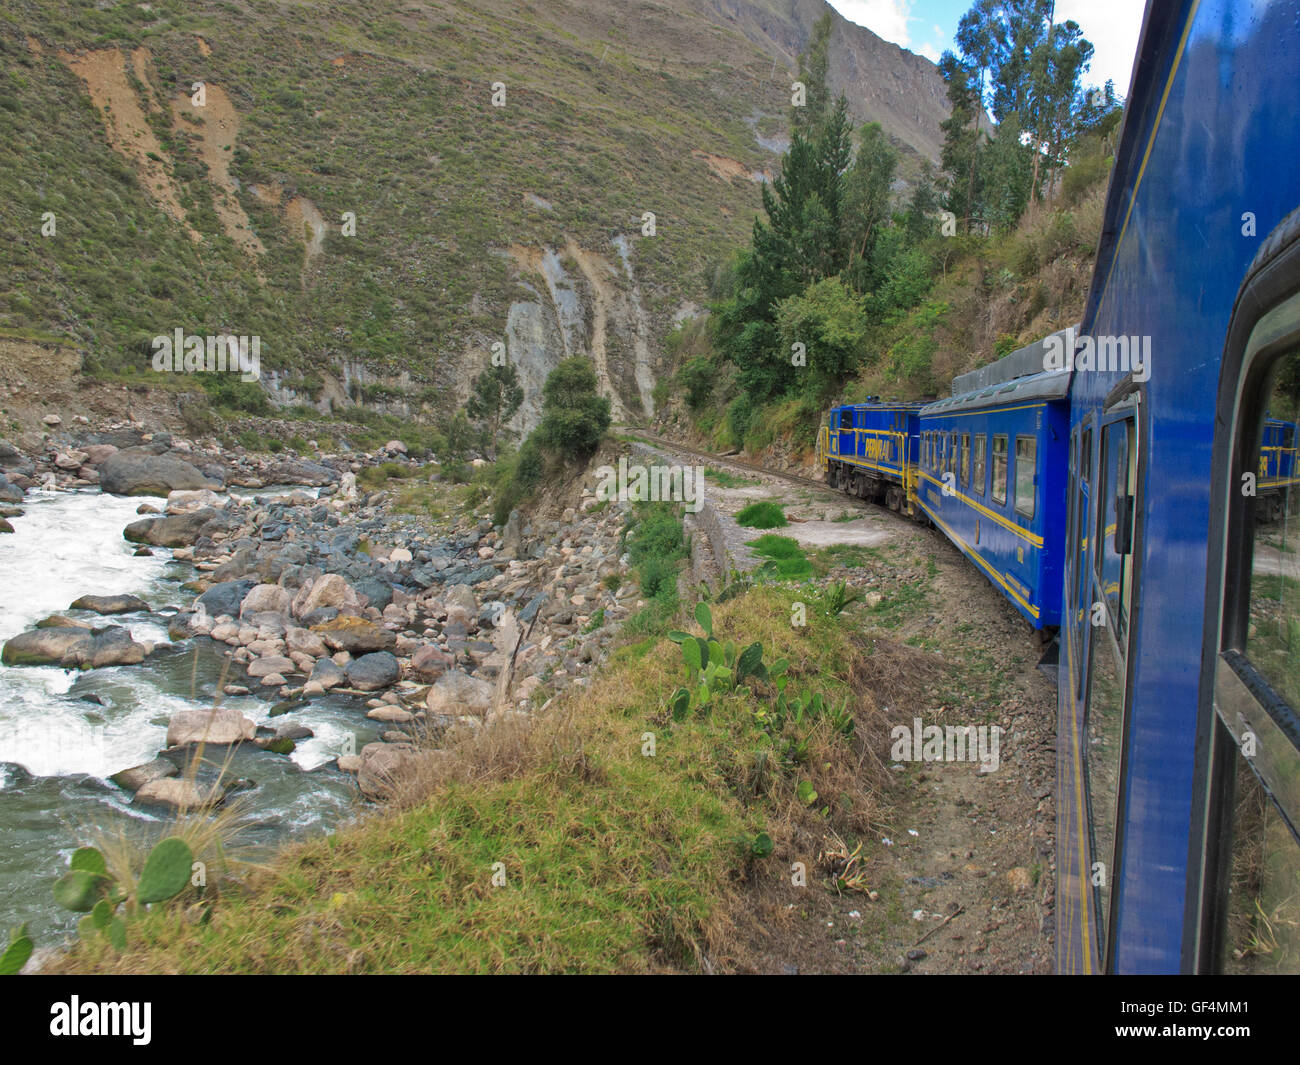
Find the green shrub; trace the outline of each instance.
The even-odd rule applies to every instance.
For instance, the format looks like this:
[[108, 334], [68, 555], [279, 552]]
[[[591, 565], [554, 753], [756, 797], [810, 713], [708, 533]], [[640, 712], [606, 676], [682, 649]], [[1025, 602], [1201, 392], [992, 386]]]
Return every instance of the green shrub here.
[[736, 516], [737, 523], [743, 526], [761, 529], [767, 529], [787, 526], [788, 522], [785, 517], [781, 506], [768, 501], [763, 501], [750, 504], [743, 508]]

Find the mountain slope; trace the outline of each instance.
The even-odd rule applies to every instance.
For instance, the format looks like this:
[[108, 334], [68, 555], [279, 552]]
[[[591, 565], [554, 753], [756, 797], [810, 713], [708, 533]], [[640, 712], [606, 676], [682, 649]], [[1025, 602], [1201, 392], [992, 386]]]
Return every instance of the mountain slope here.
[[[534, 421], [540, 381], [565, 354], [591, 354], [620, 415], [648, 411], [664, 332], [704, 301], [703, 269], [746, 240], [759, 203], [757, 184], [778, 162], [771, 134], [784, 126], [791, 75], [771, 53], [796, 45], [822, 4], [798, 0], [796, 19], [761, 46], [708, 0], [658, 0], [642, 3], [374, 0], [370, 3], [183, 0], [87, 5], [70, 0], [5, 0], [0, 6], [0, 222], [11, 237], [0, 245], [0, 335], [64, 337], [84, 352], [88, 368], [150, 378], [150, 338], [174, 333], [260, 336], [264, 381], [278, 400], [336, 407], [360, 400], [400, 414], [455, 410], [496, 343], [505, 343], [531, 393], [519, 423]], [[895, 77], [887, 63], [872, 72], [871, 87]], [[746, 26], [762, 15], [761, 3], [739, 12]]]

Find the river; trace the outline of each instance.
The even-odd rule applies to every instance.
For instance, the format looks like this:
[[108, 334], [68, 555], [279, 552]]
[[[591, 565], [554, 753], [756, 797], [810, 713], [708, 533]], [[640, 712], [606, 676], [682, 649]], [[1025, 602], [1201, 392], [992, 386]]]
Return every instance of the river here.
[[[0, 937], [7, 941], [8, 929], [26, 920], [39, 946], [48, 946], [75, 925], [76, 916], [55, 906], [50, 892], [74, 848], [120, 830], [155, 837], [165, 830], [167, 811], [133, 805], [131, 794], [108, 781], [114, 773], [153, 759], [164, 746], [168, 720], [176, 710], [210, 706], [227, 664], [218, 647], [206, 638], [171, 645], [164, 615], [194, 599], [181, 585], [196, 575], [190, 564], [173, 560], [169, 550], [155, 547], [153, 557], [136, 557], [121, 533], [143, 501], [162, 507], [164, 499], [121, 498], [96, 492], [32, 491], [23, 503], [25, 515], [11, 519], [16, 532], [0, 536], [0, 642], [54, 613], [95, 617], [66, 609], [79, 595], [132, 593], [146, 601], [153, 612], [102, 619], [129, 627], [135, 640], [155, 642], [159, 647], [143, 664], [79, 671], [54, 667], [0, 666]], [[299, 722], [315, 732], [286, 757], [245, 744], [236, 749], [228, 775], [252, 782], [239, 796], [239, 833], [232, 848], [240, 857], [261, 858], [281, 842], [326, 830], [354, 816], [359, 806], [354, 780], [331, 763], [349, 741], [358, 749], [379, 735], [355, 697], [324, 697], [275, 718], [273, 723]], [[273, 702], [251, 696], [221, 697], [222, 705], [235, 707], [260, 724], [271, 723]], [[226, 683], [245, 683], [241, 668], [233, 668]], [[224, 749], [208, 756], [224, 761]]]

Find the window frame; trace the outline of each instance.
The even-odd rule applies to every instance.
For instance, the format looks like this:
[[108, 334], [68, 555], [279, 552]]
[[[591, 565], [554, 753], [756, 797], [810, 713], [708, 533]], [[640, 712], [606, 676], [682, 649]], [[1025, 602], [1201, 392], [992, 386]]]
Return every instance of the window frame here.
[[[1038, 465], [1038, 437], [1033, 433], [1015, 435], [1016, 443], [1014, 473], [1009, 477], [1011, 484], [1015, 486], [1013, 511], [1017, 514], [1032, 523], [1037, 513]], [[1020, 446], [1022, 442], [1028, 442], [1032, 448], [1032, 468], [1030, 480], [1030, 508], [1026, 511], [1022, 505], [1020, 489], [1020, 469], [1021, 463]]]
[[972, 478], [971, 492], [981, 496], [985, 494], [987, 475], [987, 433], [975, 433], [973, 437]]
[[[993, 444], [990, 463], [992, 481], [990, 499], [999, 506], [1005, 506], [1008, 498], [1008, 487], [1010, 476], [1009, 433], [993, 434]], [[1000, 440], [1003, 446], [1003, 469], [1001, 489], [1001, 496], [998, 492], [998, 475], [997, 466], [998, 444]]]
[[[1217, 972], [1227, 940], [1228, 889], [1231, 872], [1233, 808], [1239, 759], [1245, 759], [1292, 830], [1293, 842], [1300, 847], [1300, 789], [1285, 787], [1300, 767], [1300, 712], [1280, 695], [1246, 655], [1252, 585], [1257, 499], [1240, 491], [1244, 475], [1257, 472], [1274, 364], [1300, 349], [1300, 236], [1294, 214], [1268, 239], [1240, 289], [1226, 339], [1217, 399], [1220, 418], [1214, 441], [1204, 647], [1203, 661], [1198, 741], [1208, 752], [1193, 809], [1205, 840], [1200, 863], [1191, 873], [1199, 899], [1198, 917], [1184, 937], [1184, 971]], [[1255, 736], [1257, 755], [1248, 758], [1241, 746], [1248, 730]]]

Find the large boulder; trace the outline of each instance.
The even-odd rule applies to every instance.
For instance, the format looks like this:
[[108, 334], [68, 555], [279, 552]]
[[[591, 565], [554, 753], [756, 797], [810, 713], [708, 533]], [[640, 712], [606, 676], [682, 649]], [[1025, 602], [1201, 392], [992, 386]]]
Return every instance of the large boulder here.
[[101, 487], [103, 491], [118, 495], [151, 495], [164, 496], [175, 490], [220, 489], [221, 483], [208, 477], [184, 459], [168, 454], [156, 454], [134, 448], [113, 453], [103, 460], [99, 467]]
[[61, 665], [66, 658], [74, 658], [78, 653], [89, 652], [94, 642], [94, 634], [89, 628], [54, 626], [21, 633], [9, 639], [0, 652], [0, 661], [7, 665]]
[[98, 668], [106, 666], [137, 664], [146, 657], [147, 652], [144, 646], [133, 641], [128, 630], [115, 625], [93, 630], [75, 626], [51, 626], [18, 634], [6, 642], [0, 654], [0, 661], [8, 665], [57, 665], [67, 668]]
[[143, 518], [128, 525], [124, 531], [124, 538], [130, 542], [145, 543], [155, 546], [174, 547], [192, 546], [201, 536], [227, 531], [238, 524], [213, 508], [202, 508], [178, 514]]
[[336, 483], [339, 479], [339, 473], [330, 467], [304, 460], [281, 460], [270, 465], [266, 470], [264, 476], [267, 483], [272, 483], [321, 486]]
[[251, 580], [230, 580], [214, 584], [197, 597], [195, 604], [196, 609], [200, 607], [211, 617], [234, 616], [239, 613], [242, 602], [255, 583]]
[[221, 788], [214, 786], [201, 787], [191, 780], [173, 777], [154, 780], [144, 784], [136, 791], [134, 802], [162, 806], [185, 811], [190, 811], [218, 805], [223, 801], [224, 793]]
[[493, 686], [485, 681], [458, 670], [446, 672], [431, 688], [426, 698], [426, 706], [433, 713], [451, 716], [477, 715], [484, 716], [492, 709], [495, 691]]
[[362, 609], [361, 599], [341, 575], [331, 573], [323, 575], [303, 585], [293, 600], [292, 611], [296, 617], [303, 618], [321, 609], [334, 609], [344, 614], [355, 614]]
[[329, 690], [346, 682], [346, 675], [343, 669], [326, 656], [316, 662], [308, 679], [307, 685], [315, 684], [320, 686], [322, 690]]
[[261, 584], [252, 588], [245, 597], [241, 605], [239, 613], [241, 617], [252, 614], [269, 611], [279, 614], [285, 614], [289, 612], [292, 600], [289, 591], [274, 584]]
[[177, 775], [178, 769], [176, 764], [165, 758], [159, 757], [149, 762], [116, 773], [110, 779], [124, 789], [136, 791], [152, 782]]
[[121, 594], [104, 596], [92, 595], [81, 596], [70, 605], [69, 609], [87, 610], [102, 615], [108, 615], [137, 612], [146, 612], [150, 609], [147, 603], [134, 595]]
[[289, 658], [278, 655], [269, 655], [255, 659], [248, 664], [247, 671], [251, 677], [262, 678], [277, 674], [282, 675], [296, 672], [297, 668], [294, 662]]
[[428, 682], [437, 681], [454, 663], [455, 657], [433, 644], [426, 644], [415, 651], [411, 658], [411, 669], [418, 679]]
[[327, 646], [321, 636], [307, 629], [295, 626], [289, 626], [285, 633], [285, 640], [288, 652], [292, 654], [304, 654], [316, 658], [321, 658], [329, 653]]
[[394, 633], [355, 615], [342, 615], [313, 627], [329, 648], [335, 651], [343, 650], [354, 656], [380, 651], [390, 651], [396, 646], [396, 637]]
[[168, 725], [167, 742], [169, 746], [179, 746], [202, 743], [214, 745], [227, 745], [253, 739], [256, 733], [256, 724], [236, 709], [227, 707], [215, 707], [209, 710], [182, 710], [173, 715]]
[[0, 503], [21, 503], [24, 499], [24, 493], [22, 489], [12, 483], [2, 475], [0, 475]]
[[398, 743], [372, 743], [364, 745], [360, 753], [360, 766], [358, 770], [358, 785], [365, 796], [373, 800], [389, 799], [403, 782], [445, 756], [445, 752], [433, 750], [421, 750], [412, 744]]
[[346, 679], [350, 687], [363, 691], [373, 691], [388, 687], [396, 682], [400, 675], [400, 667], [397, 659], [392, 653], [385, 651], [366, 653], [350, 661], [345, 668]]

